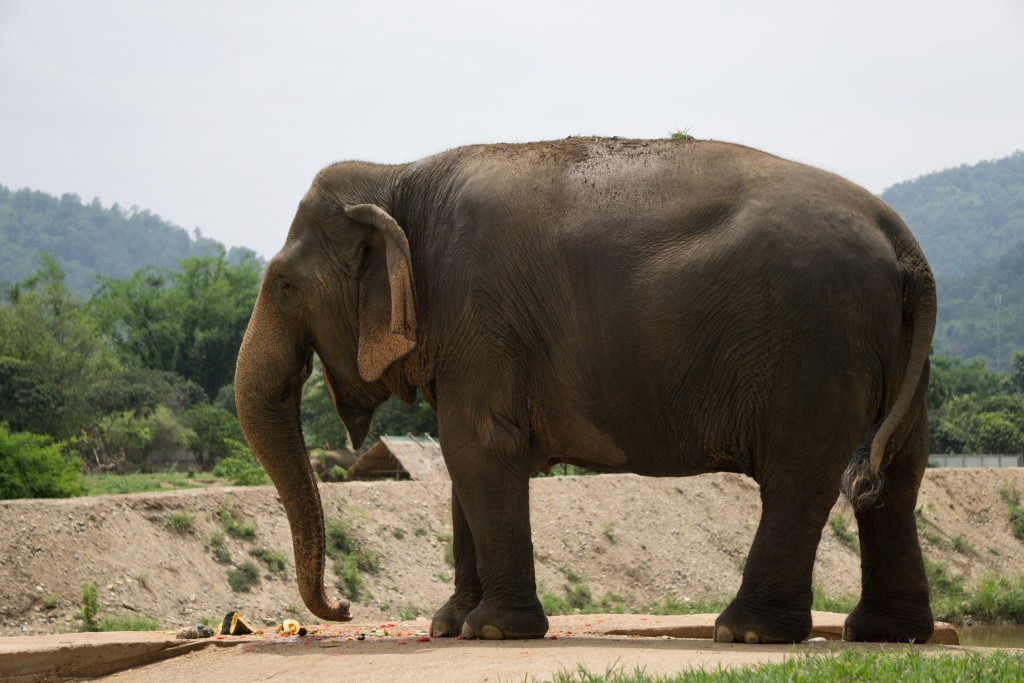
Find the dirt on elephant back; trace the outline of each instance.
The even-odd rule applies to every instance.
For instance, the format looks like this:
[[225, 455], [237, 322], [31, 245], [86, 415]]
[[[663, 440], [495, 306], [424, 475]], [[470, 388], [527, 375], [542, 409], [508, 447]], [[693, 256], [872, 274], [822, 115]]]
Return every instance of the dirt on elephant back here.
[[[240, 487], [55, 500], [6, 501], [0, 504], [0, 635], [16, 636], [78, 630], [84, 582], [97, 584], [101, 619], [122, 615], [149, 616], [169, 630], [220, 617], [236, 609], [257, 627], [272, 627], [286, 618], [317, 622], [304, 608], [297, 592], [288, 523], [273, 487]], [[648, 479], [630, 475], [537, 478], [531, 484], [533, 536], [540, 593], [570, 606], [587, 603], [604, 611], [638, 612], [669, 599], [686, 602], [732, 595], [739, 586], [744, 561], [758, 522], [760, 507], [756, 484], [743, 476], [722, 474], [685, 478]], [[450, 484], [407, 481], [323, 484], [320, 488], [328, 520], [343, 519], [367, 561], [354, 586], [353, 615], [362, 623], [430, 616], [452, 591]], [[1019, 576], [1024, 566], [1024, 543], [1012, 535], [1001, 491], [1012, 485], [1024, 493], [1024, 468], [928, 470], [919, 501], [918, 524], [926, 556], [975, 585], [988, 575]], [[823, 531], [813, 580], [826, 595], [839, 596], [857, 593], [860, 577], [858, 553], [828, 524]], [[258, 582], [245, 592], [233, 590], [228, 577], [247, 561], [258, 567]], [[233, 537], [223, 522], [223, 510], [233, 510], [238, 520], [256, 524], [252, 537]], [[284, 572], [273, 571], [264, 560], [270, 551], [285, 555]], [[843, 515], [854, 532], [853, 512], [838, 504], [832, 516]], [[187, 528], [183, 532], [168, 528], [168, 517]], [[328, 583], [337, 582], [332, 561], [328, 561]]]

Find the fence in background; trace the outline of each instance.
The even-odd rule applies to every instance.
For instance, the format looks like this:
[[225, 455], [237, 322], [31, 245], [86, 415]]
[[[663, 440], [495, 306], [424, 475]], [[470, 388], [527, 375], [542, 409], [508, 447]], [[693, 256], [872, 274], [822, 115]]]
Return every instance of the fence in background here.
[[979, 454], [952, 454], [948, 455], [929, 455], [929, 466], [937, 467], [1024, 467], [1024, 455], [1001, 455]]

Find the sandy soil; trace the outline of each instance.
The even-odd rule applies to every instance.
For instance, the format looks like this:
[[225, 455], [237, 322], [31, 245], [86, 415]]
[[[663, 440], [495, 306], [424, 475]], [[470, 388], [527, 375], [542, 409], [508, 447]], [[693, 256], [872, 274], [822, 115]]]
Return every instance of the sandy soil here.
[[[104, 613], [148, 614], [170, 630], [237, 610], [258, 626], [271, 626], [292, 615], [305, 622], [315, 621], [304, 609], [295, 587], [289, 527], [273, 487], [213, 489], [59, 500], [8, 501], [0, 503], [0, 636], [52, 633], [76, 629], [83, 581], [95, 581]], [[756, 484], [740, 475], [710, 475], [681, 479], [647, 479], [629, 475], [534, 479], [531, 490], [535, 554], [541, 591], [563, 596], [572, 575], [597, 599], [615, 593], [633, 611], [665, 599], [692, 600], [734, 593], [759, 516]], [[380, 572], [366, 575], [364, 594], [352, 606], [359, 622], [429, 616], [450, 594], [453, 571], [444, 558], [450, 531], [449, 484], [417, 481], [321, 484], [327, 518], [346, 518], [363, 548], [379, 552]], [[1006, 508], [998, 492], [1010, 483], [1024, 493], [1024, 469], [928, 470], [919, 502], [919, 525], [927, 557], [946, 563], [973, 585], [992, 572], [1016, 577], [1024, 566], [1024, 543], [1010, 534]], [[233, 566], [247, 560], [261, 565], [249, 552], [262, 547], [286, 553], [289, 564], [283, 577], [264, 577], [251, 593], [233, 593], [226, 578], [232, 566], [215, 561], [207, 540], [223, 528], [213, 513], [225, 502], [259, 527], [254, 540], [226, 539]], [[858, 556], [826, 525], [818, 553], [814, 580], [830, 595], [856, 594], [860, 578]], [[187, 513], [194, 518], [194, 530], [183, 535], [167, 530], [165, 521], [172, 513]], [[840, 505], [832, 513], [845, 515], [854, 530], [853, 515]], [[328, 582], [335, 582], [329, 561]]]

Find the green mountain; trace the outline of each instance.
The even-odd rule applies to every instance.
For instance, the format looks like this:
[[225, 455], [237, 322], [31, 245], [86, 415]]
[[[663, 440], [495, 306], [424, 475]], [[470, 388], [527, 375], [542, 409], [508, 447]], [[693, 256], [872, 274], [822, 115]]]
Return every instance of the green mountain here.
[[[181, 259], [190, 256], [214, 255], [224, 248], [220, 243], [197, 234], [193, 237], [184, 229], [165, 221], [151, 212], [134, 208], [127, 211], [116, 204], [105, 209], [97, 199], [86, 205], [74, 194], [65, 194], [59, 198], [37, 191], [26, 189], [14, 191], [0, 185], [0, 285], [17, 283], [39, 269], [39, 252], [52, 253], [67, 276], [67, 285], [76, 294], [86, 296], [96, 289], [96, 273], [107, 277], [125, 279], [138, 269], [148, 266], [176, 269]], [[250, 250], [233, 248], [229, 254], [230, 261], [236, 262]]]
[[1024, 241], [1024, 152], [1019, 151], [1006, 158], [945, 170], [897, 184], [883, 192], [881, 197], [898, 211], [916, 235], [937, 277], [961, 277], [994, 263], [1013, 246]]
[[992, 264], [960, 277], [938, 279], [938, 320], [934, 342], [935, 350], [940, 354], [958, 356], [968, 359], [984, 358], [990, 370], [1004, 372], [1009, 370], [1013, 352], [1024, 348], [1024, 241], [1010, 249]]

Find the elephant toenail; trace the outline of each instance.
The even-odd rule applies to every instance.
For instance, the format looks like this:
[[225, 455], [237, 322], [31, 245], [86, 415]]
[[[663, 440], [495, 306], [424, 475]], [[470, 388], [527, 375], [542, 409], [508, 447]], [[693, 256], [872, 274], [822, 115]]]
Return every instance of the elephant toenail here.
[[733, 632], [726, 625], [720, 625], [716, 628], [714, 640], [717, 642], [731, 643], [735, 640]]
[[461, 631], [461, 635], [463, 639], [476, 639], [477, 637], [468, 623], [464, 623]]
[[491, 625], [484, 625], [481, 630], [482, 639], [493, 640], [500, 640], [504, 639], [504, 633], [499, 629]]
[[744, 642], [748, 644], [756, 644], [760, 642], [760, 638], [756, 631], [749, 630], [744, 633]]

